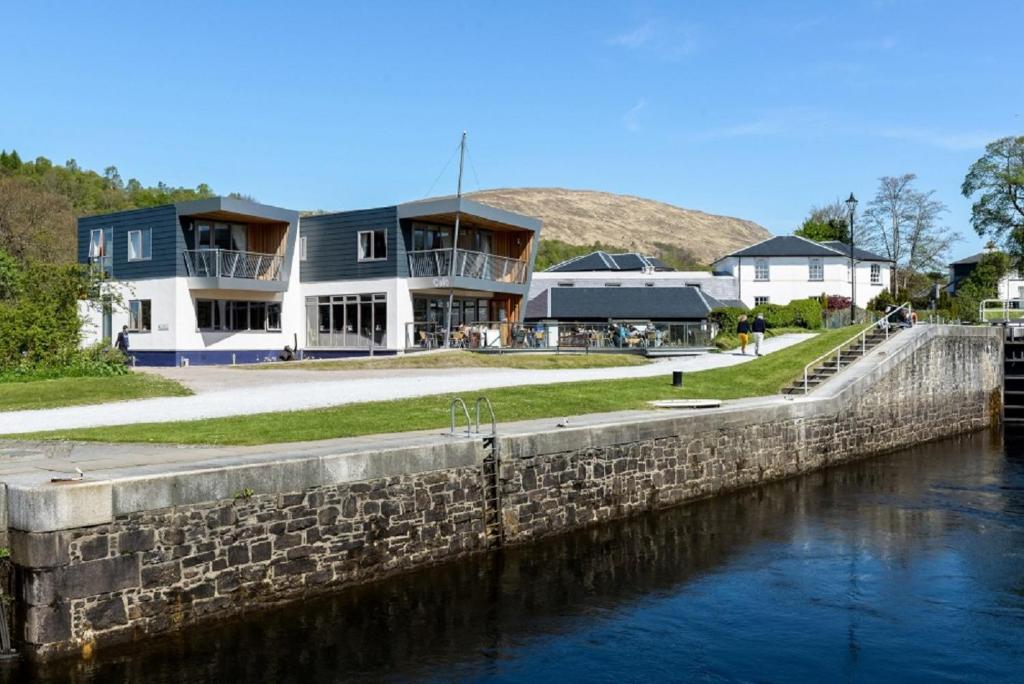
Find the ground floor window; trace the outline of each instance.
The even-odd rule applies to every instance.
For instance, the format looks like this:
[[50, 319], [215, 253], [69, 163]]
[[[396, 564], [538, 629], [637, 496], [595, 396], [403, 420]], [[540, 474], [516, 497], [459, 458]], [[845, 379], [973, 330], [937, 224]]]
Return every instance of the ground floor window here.
[[769, 296], [755, 296], [754, 300], [755, 306], [765, 305], [769, 303]]
[[[468, 298], [454, 297], [452, 311], [452, 324], [453, 328], [463, 325], [471, 325], [479, 323], [504, 320], [507, 315], [503, 302], [484, 298]], [[443, 326], [447, 321], [447, 315], [448, 297], [413, 297], [414, 321], [418, 323], [436, 323]]]
[[196, 309], [197, 328], [201, 331], [228, 331], [232, 332], [255, 331], [281, 331], [281, 302], [234, 300], [199, 300], [195, 301]]
[[129, 314], [129, 322], [128, 326], [130, 332], [147, 332], [151, 331], [151, 300], [129, 300], [128, 304]]
[[329, 295], [306, 298], [307, 347], [356, 347], [385, 346], [387, 333], [387, 296], [384, 292], [348, 295]]

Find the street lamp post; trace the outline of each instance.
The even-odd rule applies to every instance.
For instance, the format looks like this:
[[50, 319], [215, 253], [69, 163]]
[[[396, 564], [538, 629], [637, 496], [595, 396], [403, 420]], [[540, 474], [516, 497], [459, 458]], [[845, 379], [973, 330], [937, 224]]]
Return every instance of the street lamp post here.
[[854, 222], [855, 212], [858, 201], [852, 192], [846, 201], [849, 211], [849, 229], [850, 251], [850, 269], [851, 291], [851, 323], [855, 323], [856, 301], [856, 278], [855, 243]]

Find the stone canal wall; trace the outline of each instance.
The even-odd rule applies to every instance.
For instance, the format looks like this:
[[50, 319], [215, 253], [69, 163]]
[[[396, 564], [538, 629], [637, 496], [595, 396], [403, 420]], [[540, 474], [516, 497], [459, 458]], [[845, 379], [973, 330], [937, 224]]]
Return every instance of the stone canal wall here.
[[[751, 401], [704, 413], [650, 413], [588, 426], [522, 431], [499, 438], [496, 480], [482, 440], [435, 438], [415, 444], [270, 459], [256, 454], [185, 470], [133, 473], [103, 481], [62, 485], [7, 482], [12, 560], [16, 570], [16, 634], [27, 653], [47, 658], [180, 629], [201, 620], [304, 597], [488, 549], [499, 540], [513, 544], [655, 508], [670, 506], [930, 440], [981, 429], [999, 419], [1002, 360], [999, 331], [979, 328], [923, 327], [901, 334], [807, 398]], [[497, 484], [498, 497], [488, 497], [488, 484]]]

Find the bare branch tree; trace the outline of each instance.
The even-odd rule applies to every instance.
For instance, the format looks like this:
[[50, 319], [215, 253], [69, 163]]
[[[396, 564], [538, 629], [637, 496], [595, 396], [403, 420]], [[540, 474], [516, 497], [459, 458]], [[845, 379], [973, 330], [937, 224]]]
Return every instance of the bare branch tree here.
[[864, 228], [863, 241], [869, 248], [890, 258], [896, 264], [891, 275], [890, 291], [894, 294], [907, 290], [914, 275], [943, 267], [946, 254], [953, 243], [960, 239], [959, 235], [941, 224], [940, 219], [949, 209], [934, 197], [934, 191], [923, 193], [913, 188], [916, 174], [904, 174], [896, 177], [881, 177], [876, 195], [867, 206], [862, 224]]

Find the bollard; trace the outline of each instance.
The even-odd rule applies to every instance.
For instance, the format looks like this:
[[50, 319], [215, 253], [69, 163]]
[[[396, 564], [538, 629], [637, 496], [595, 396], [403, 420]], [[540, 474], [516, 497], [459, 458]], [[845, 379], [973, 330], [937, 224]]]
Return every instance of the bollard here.
[[672, 373], [672, 383], [673, 387], [683, 387], [683, 371], [679, 370], [674, 370]]

